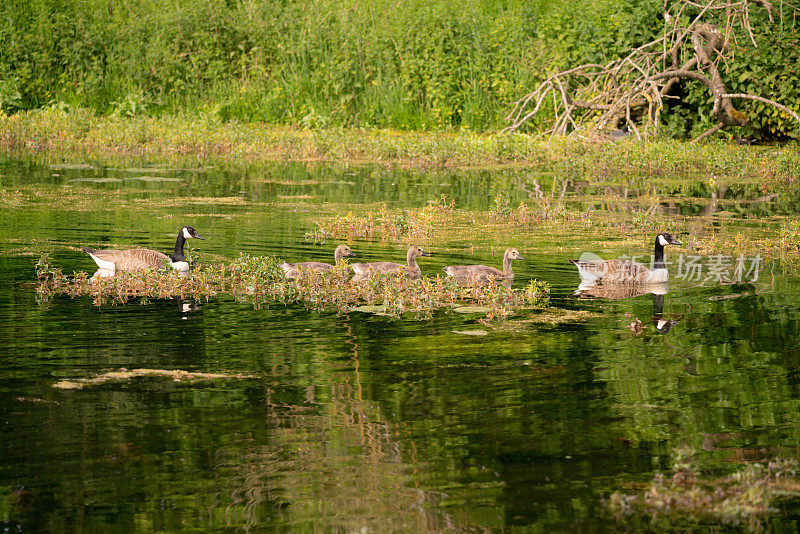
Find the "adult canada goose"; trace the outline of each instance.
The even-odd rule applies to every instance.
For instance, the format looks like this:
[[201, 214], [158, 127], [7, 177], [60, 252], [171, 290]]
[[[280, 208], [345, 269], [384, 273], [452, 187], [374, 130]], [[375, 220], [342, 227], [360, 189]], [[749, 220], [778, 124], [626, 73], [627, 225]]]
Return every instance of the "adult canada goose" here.
[[409, 248], [407, 252], [407, 265], [391, 262], [354, 263], [350, 265], [355, 274], [354, 281], [363, 281], [369, 278], [370, 275], [375, 274], [387, 276], [404, 276], [409, 279], [413, 280], [421, 277], [421, 270], [416, 262], [416, 258], [420, 256], [430, 256], [430, 254], [424, 251], [420, 246], [414, 245]]
[[591, 259], [569, 260], [576, 265], [582, 280], [590, 282], [600, 282], [604, 284], [644, 284], [663, 283], [668, 281], [668, 273], [664, 259], [664, 245], [680, 245], [684, 244], [667, 233], [661, 233], [656, 235], [652, 270], [641, 263], [632, 260], [620, 259], [603, 260], [599, 259]]
[[91, 256], [100, 269], [113, 272], [118, 271], [132, 271], [150, 268], [155, 269], [161, 269], [167, 262], [174, 269], [180, 272], [189, 272], [189, 264], [184, 255], [184, 244], [186, 239], [195, 238], [204, 240], [192, 226], [184, 226], [178, 233], [174, 250], [171, 257], [157, 251], [143, 248], [119, 250], [94, 250], [88, 247], [81, 247], [85, 252]]
[[503, 270], [484, 265], [473, 265], [451, 266], [444, 267], [443, 270], [448, 276], [461, 283], [473, 283], [486, 284], [491, 280], [513, 282], [514, 276], [511, 261], [524, 259], [515, 248], [508, 248], [505, 252], [503, 258]]
[[[320, 274], [329, 271], [335, 266], [328, 263], [308, 261], [308, 262], [289, 263], [284, 262], [279, 265], [283, 270], [287, 279], [293, 279], [298, 277], [304, 271], [309, 271]], [[343, 244], [338, 246], [335, 251], [334, 256], [335, 264], [338, 265], [341, 263], [343, 257], [351, 257], [356, 255], [351, 250], [349, 246]]]

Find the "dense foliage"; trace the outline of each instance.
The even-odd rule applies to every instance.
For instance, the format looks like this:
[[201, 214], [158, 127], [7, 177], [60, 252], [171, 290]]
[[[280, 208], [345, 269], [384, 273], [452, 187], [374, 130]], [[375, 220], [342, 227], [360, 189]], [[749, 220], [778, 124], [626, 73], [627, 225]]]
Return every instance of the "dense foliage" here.
[[[400, 3], [383, 0], [369, 2], [345, 1], [193, 0], [165, 3], [148, 0], [20, 0], [0, 5], [0, 108], [6, 113], [47, 106], [89, 108], [105, 114], [126, 116], [185, 113], [225, 120], [255, 121], [311, 127], [352, 126], [416, 129], [466, 128], [480, 131], [502, 127], [511, 103], [554, 69], [585, 61], [604, 61], [650, 39], [661, 30], [661, 4], [642, 0], [624, 3], [601, 0], [587, 4], [562, 1], [483, 0], [476, 2], [410, 0]], [[735, 88], [776, 98], [797, 106], [797, 29], [789, 22], [762, 37], [757, 53], [741, 53], [728, 66]], [[680, 136], [705, 126], [709, 119], [692, 111], [708, 101], [701, 90], [686, 86], [687, 104], [669, 122], [669, 133]], [[765, 110], [742, 135], [781, 136], [797, 127], [775, 110]], [[754, 103], [749, 108], [760, 113], [761, 104]], [[736, 46], [753, 47], [747, 41]]]

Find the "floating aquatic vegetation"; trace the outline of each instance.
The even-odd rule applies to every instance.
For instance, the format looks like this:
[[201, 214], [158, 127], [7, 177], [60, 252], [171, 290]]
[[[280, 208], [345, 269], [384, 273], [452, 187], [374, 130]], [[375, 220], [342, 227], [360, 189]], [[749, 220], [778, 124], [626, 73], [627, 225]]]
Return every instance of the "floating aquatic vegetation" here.
[[677, 522], [689, 520], [697, 523], [706, 520], [720, 521], [731, 526], [742, 524], [754, 529], [761, 529], [763, 520], [774, 511], [775, 502], [781, 498], [796, 498], [800, 496], [800, 463], [791, 459], [776, 459], [763, 463], [757, 462], [748, 464], [727, 477], [715, 478], [704, 476], [698, 466], [695, 451], [687, 447], [676, 449], [672, 477], [657, 473], [653, 481], [642, 494], [630, 495], [617, 492], [611, 495], [605, 504], [622, 520], [637, 515], [650, 518], [654, 525], [667, 526]]
[[362, 216], [349, 212], [345, 215], [337, 214], [330, 218], [320, 221], [314, 221], [317, 227], [306, 234], [306, 239], [315, 243], [324, 243], [327, 238], [351, 239], [357, 238], [370, 239], [379, 238], [384, 241], [423, 241], [431, 239], [437, 229], [441, 227], [453, 212], [454, 200], [448, 200], [444, 193], [440, 198], [420, 208], [392, 210], [383, 203], [377, 211], [370, 211]]
[[[135, 298], [145, 303], [152, 299], [208, 300], [220, 293], [231, 295], [238, 300], [250, 302], [257, 308], [275, 303], [303, 303], [313, 309], [331, 309], [339, 312], [368, 311], [391, 315], [413, 312], [422, 317], [427, 317], [436, 309], [446, 308], [451, 309], [466, 305], [482, 306], [488, 320], [508, 315], [513, 308], [546, 306], [549, 301], [549, 284], [535, 280], [519, 291], [503, 283], [465, 286], [443, 276], [410, 280], [403, 277], [373, 276], [360, 283], [353, 282], [346, 261], [323, 274], [307, 271], [295, 280], [285, 280], [278, 258], [242, 255], [232, 262], [201, 263], [186, 276], [169, 269], [118, 273], [113, 276], [90, 276], [83, 271], [66, 276], [61, 269], [52, 266], [46, 254], [37, 263], [37, 294], [40, 304], [45, 305], [56, 295], [89, 296], [97, 306], [127, 302]], [[376, 305], [381, 308], [363, 308]]]
[[70, 380], [62, 380], [53, 384], [53, 387], [59, 389], [80, 389], [87, 387], [99, 385], [114, 381], [122, 381], [134, 378], [147, 377], [156, 377], [169, 378], [175, 381], [190, 381], [224, 379], [233, 379], [252, 378], [252, 375], [216, 373], [192, 372], [177, 369], [173, 370], [159, 369], [135, 369], [129, 370], [124, 368], [114, 371], [110, 371], [91, 378], [81, 378]]

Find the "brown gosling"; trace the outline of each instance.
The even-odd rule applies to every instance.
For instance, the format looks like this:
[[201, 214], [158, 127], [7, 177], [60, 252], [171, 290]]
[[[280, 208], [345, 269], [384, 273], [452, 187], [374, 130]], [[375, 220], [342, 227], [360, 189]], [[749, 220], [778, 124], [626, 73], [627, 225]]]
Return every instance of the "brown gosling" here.
[[667, 233], [661, 233], [656, 236], [655, 241], [652, 270], [641, 263], [632, 260], [622, 259], [615, 259], [603, 260], [596, 257], [588, 260], [570, 260], [578, 269], [581, 280], [585, 282], [608, 284], [658, 284], [668, 282], [668, 273], [664, 259], [664, 245], [680, 245], [684, 244]]
[[192, 226], [184, 226], [178, 233], [172, 257], [154, 250], [144, 248], [117, 250], [94, 250], [88, 247], [82, 247], [83, 251], [91, 256], [101, 270], [113, 273], [117, 271], [132, 271], [148, 269], [160, 269], [168, 263], [175, 270], [181, 272], [188, 272], [190, 268], [189, 264], [184, 254], [184, 244], [186, 239], [195, 238], [204, 240]]
[[[284, 262], [279, 265], [284, 272], [287, 279], [294, 279], [300, 276], [303, 271], [308, 271], [320, 274], [327, 272], [333, 269], [334, 265], [328, 263], [309, 261], [307, 262], [290, 263]], [[349, 246], [343, 244], [337, 247], [334, 254], [335, 265], [339, 265], [344, 257], [354, 257], [355, 255], [351, 250]]]
[[403, 276], [411, 280], [419, 279], [421, 276], [421, 270], [416, 262], [416, 258], [420, 256], [430, 256], [430, 254], [424, 251], [420, 246], [414, 245], [409, 248], [407, 252], [407, 265], [391, 262], [354, 263], [350, 265], [355, 274], [353, 281], [365, 281], [373, 274], [385, 276]]
[[503, 258], [503, 270], [484, 265], [472, 265], [450, 266], [444, 267], [443, 270], [447, 275], [460, 283], [485, 285], [493, 281], [491, 280], [512, 283], [515, 276], [512, 269], [512, 261], [524, 259], [515, 248], [508, 248], [505, 252]]

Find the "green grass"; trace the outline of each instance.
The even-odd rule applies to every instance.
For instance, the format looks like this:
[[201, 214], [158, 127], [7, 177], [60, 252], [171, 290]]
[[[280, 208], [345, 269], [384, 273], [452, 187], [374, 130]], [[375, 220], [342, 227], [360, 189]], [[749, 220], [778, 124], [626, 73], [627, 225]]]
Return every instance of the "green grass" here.
[[261, 123], [222, 122], [214, 119], [181, 116], [137, 117], [101, 116], [87, 110], [44, 109], [10, 115], [0, 115], [0, 150], [8, 154], [57, 152], [60, 158], [69, 153], [84, 159], [129, 158], [134, 161], [146, 158], [179, 164], [202, 162], [225, 167], [269, 161], [373, 163], [411, 167], [473, 167], [499, 165], [547, 165], [579, 178], [623, 178], [639, 185], [647, 184], [647, 180], [704, 174], [712, 184], [732, 178], [761, 183], [765, 188], [797, 185], [800, 174], [800, 152], [797, 145], [752, 147], [720, 142], [694, 145], [672, 140], [596, 144], [567, 139], [556, 139], [549, 143], [539, 137], [523, 134], [480, 134], [469, 132], [405, 132], [383, 129], [307, 129], [273, 126]]

